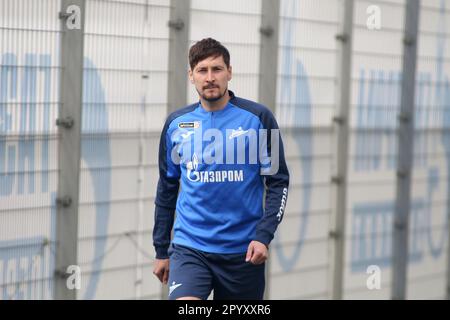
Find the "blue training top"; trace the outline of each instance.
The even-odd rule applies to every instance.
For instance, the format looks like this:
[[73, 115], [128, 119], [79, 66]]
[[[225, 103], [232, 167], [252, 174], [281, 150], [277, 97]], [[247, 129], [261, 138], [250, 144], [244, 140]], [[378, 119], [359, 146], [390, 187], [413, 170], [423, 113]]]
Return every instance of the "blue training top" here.
[[[263, 105], [234, 96], [233, 92], [229, 90], [230, 100], [223, 110], [211, 112], [206, 110], [198, 103], [190, 105], [174, 112], [167, 118], [160, 138], [159, 155], [159, 165], [160, 175], [157, 189], [153, 238], [157, 259], [167, 258], [172, 226], [175, 228], [173, 242], [207, 252], [224, 254], [245, 252], [253, 239], [268, 245], [273, 238], [275, 231], [283, 216], [289, 182], [289, 174], [285, 161], [282, 139], [278, 139], [278, 170], [274, 173], [261, 173], [261, 168], [270, 167], [273, 163], [271, 145], [271, 129], [278, 129], [278, 125], [272, 113]], [[260, 129], [267, 129], [267, 138], [260, 137]], [[264, 189], [266, 193], [264, 210], [263, 205]], [[178, 214], [174, 225], [175, 209]], [[181, 180], [181, 190], [178, 194]]]

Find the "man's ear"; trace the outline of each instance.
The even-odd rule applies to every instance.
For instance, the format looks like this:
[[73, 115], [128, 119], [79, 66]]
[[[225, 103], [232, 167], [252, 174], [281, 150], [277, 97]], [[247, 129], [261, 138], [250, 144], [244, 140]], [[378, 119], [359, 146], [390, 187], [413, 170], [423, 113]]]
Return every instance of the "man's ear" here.
[[232, 78], [232, 69], [231, 64], [228, 68], [228, 80], [229, 82]]
[[194, 84], [193, 73], [191, 69], [189, 69], [188, 72], [189, 79], [192, 84]]

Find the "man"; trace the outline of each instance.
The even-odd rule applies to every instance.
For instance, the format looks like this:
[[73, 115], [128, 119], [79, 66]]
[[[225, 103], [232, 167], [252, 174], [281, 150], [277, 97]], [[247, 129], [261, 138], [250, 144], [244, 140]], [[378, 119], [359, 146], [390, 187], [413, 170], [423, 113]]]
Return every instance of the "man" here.
[[[172, 113], [167, 119], [161, 135], [159, 151], [160, 176], [157, 190], [153, 237], [156, 254], [154, 273], [164, 285], [169, 281], [169, 299], [207, 299], [213, 289], [215, 299], [263, 299], [265, 283], [264, 271], [269, 245], [283, 216], [289, 182], [289, 175], [277, 124], [271, 112], [265, 107], [254, 102], [236, 97], [227, 87], [232, 77], [229, 51], [215, 39], [207, 38], [195, 43], [189, 50], [189, 78], [199, 94], [200, 101]], [[174, 223], [174, 235], [171, 243], [171, 230]], [[263, 205], [264, 191], [266, 191], [264, 210]], [[175, 225], [174, 218], [175, 210], [177, 214]], [[181, 179], [181, 190], [178, 194]]]

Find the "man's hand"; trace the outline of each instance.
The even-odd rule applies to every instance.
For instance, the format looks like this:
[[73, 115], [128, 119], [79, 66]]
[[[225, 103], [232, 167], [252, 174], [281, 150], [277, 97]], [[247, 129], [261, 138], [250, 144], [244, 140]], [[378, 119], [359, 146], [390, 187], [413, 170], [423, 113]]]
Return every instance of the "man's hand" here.
[[160, 281], [164, 284], [167, 284], [169, 276], [169, 259], [155, 259], [153, 274], [157, 276]]
[[268, 256], [268, 249], [266, 245], [258, 241], [251, 241], [248, 247], [247, 253], [246, 256], [246, 262], [250, 261], [253, 264], [261, 264], [267, 260]]

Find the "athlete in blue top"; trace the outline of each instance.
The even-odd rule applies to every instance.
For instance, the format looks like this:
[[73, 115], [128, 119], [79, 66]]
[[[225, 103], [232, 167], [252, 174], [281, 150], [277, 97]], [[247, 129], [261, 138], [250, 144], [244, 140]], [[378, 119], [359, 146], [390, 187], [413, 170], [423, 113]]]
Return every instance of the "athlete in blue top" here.
[[[200, 101], [174, 112], [167, 118], [161, 135], [159, 151], [159, 163], [160, 175], [157, 189], [153, 238], [156, 254], [154, 273], [164, 285], [169, 281], [169, 299], [207, 299], [213, 289], [215, 299], [262, 299], [265, 285], [264, 276], [265, 262], [268, 256], [268, 247], [283, 216], [289, 184], [289, 173], [285, 162], [283, 146], [277, 123], [272, 113], [263, 105], [237, 97], [227, 88], [232, 76], [229, 51], [215, 39], [207, 38], [195, 43], [189, 50], [189, 77], [199, 94]], [[171, 237], [172, 226], [174, 231], [172, 242]]]

